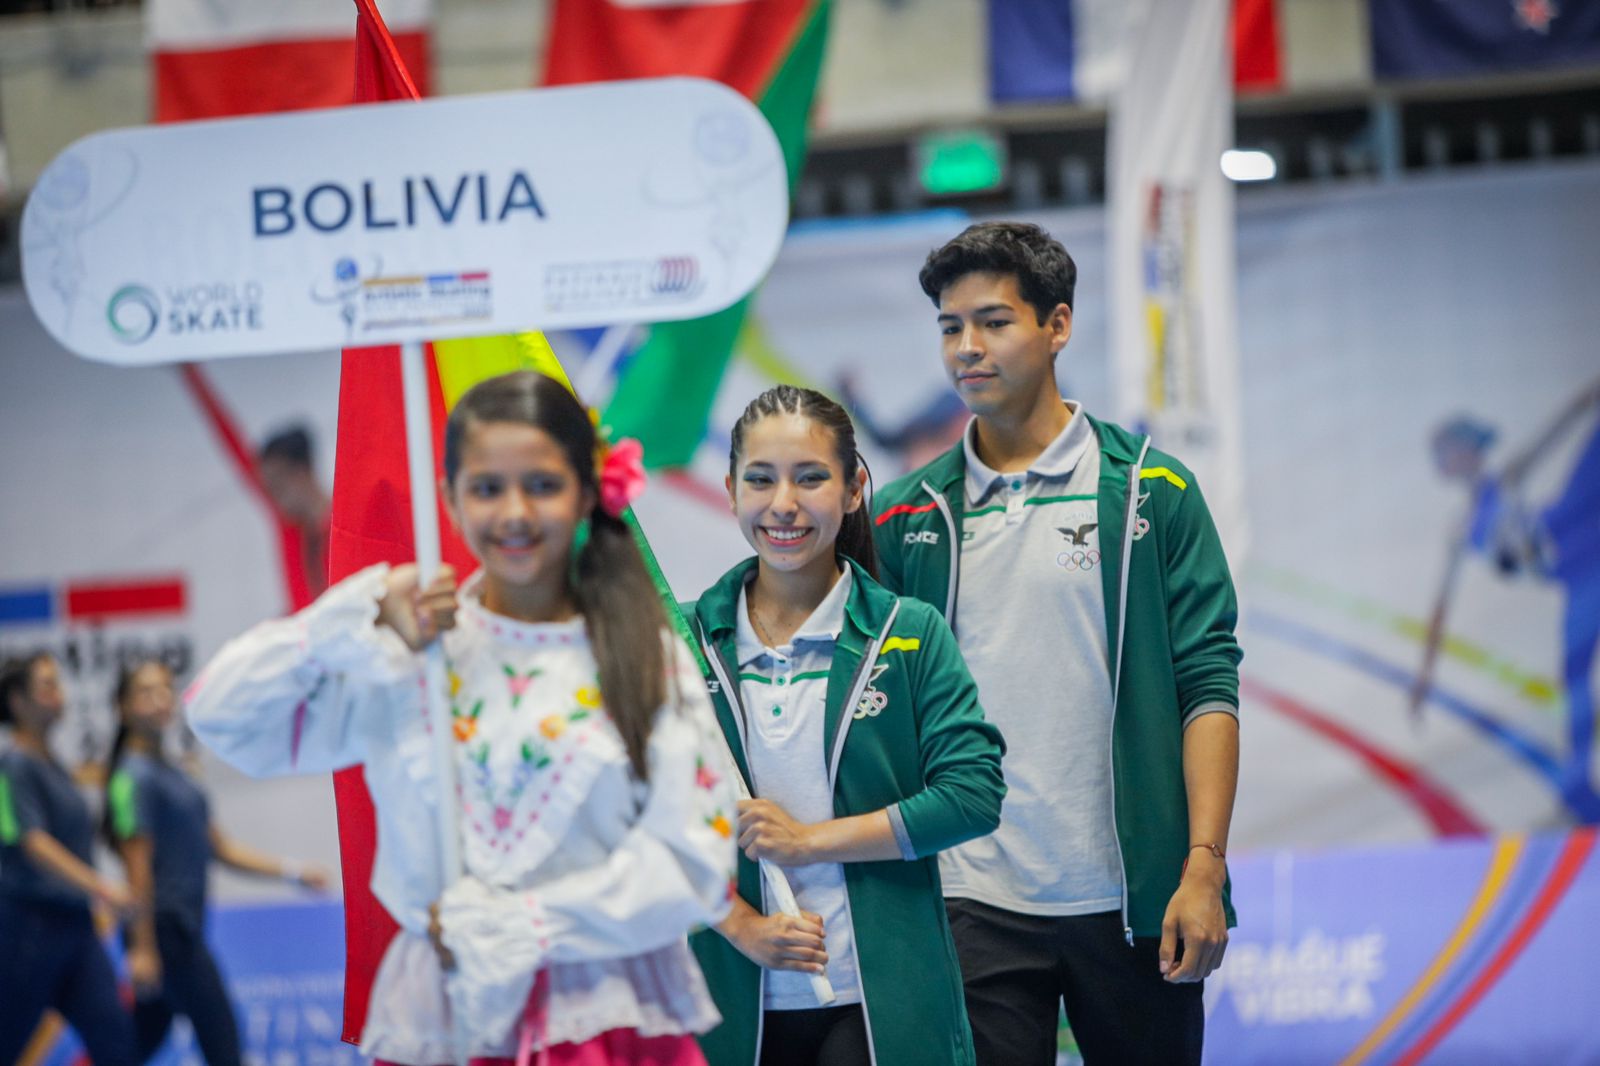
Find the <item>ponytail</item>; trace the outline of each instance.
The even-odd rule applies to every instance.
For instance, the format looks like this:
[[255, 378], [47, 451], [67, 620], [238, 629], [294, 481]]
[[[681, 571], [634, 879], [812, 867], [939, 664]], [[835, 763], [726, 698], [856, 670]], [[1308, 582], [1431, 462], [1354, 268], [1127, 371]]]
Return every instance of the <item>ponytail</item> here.
[[861, 504], [856, 510], [844, 515], [836, 542], [836, 552], [838, 556], [851, 558], [874, 579], [878, 578], [877, 554], [873, 534], [871, 473], [864, 460], [857, 451], [856, 458], [863, 473], [865, 484]]
[[647, 777], [646, 748], [656, 710], [666, 702], [667, 656], [663, 636], [668, 624], [657, 589], [645, 567], [629, 525], [597, 506], [590, 518], [590, 536], [575, 558], [573, 592], [589, 632], [604, 704], [622, 738], [635, 771], [642, 780]]
[[116, 733], [105, 765], [103, 807], [101, 831], [110, 848], [116, 850], [121, 841], [116, 831], [117, 812], [118, 804], [115, 796], [118, 770], [128, 736], [128, 727], [119, 718]]
[[102, 833], [114, 851], [122, 841], [116, 831], [117, 816], [121, 803], [116, 795], [118, 770], [130, 732], [122, 710], [132, 693], [133, 685], [138, 673], [147, 666], [160, 666], [172, 678], [171, 668], [159, 656], [126, 660], [120, 667], [112, 693], [112, 703], [117, 722], [116, 732], [105, 764]]

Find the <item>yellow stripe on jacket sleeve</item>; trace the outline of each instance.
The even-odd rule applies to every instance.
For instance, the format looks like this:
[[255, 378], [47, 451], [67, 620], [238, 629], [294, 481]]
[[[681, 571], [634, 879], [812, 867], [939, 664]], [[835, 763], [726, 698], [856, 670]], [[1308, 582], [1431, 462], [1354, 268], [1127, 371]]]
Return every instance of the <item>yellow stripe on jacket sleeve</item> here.
[[1140, 470], [1142, 479], [1162, 478], [1184, 491], [1187, 487], [1187, 481], [1168, 468], [1164, 467], [1153, 467]]

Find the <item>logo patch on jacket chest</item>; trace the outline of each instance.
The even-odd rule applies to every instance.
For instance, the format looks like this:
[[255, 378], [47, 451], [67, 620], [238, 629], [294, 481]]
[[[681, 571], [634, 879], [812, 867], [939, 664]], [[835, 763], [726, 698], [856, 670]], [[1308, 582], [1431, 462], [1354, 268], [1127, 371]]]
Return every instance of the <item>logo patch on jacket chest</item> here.
[[875, 688], [875, 683], [890, 666], [886, 663], [876, 663], [873, 667], [867, 686], [858, 700], [852, 717], [856, 720], [878, 716], [889, 704], [889, 696]]

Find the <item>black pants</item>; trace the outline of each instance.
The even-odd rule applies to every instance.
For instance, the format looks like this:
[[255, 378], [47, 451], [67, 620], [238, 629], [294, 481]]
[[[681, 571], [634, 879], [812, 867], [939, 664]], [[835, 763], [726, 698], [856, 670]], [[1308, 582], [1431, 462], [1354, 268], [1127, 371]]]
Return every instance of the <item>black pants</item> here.
[[761, 1066], [870, 1066], [871, 1060], [864, 1015], [858, 1004], [844, 1006], [796, 1010], [766, 1011], [763, 1020], [763, 1034], [759, 1061]]
[[148, 1061], [163, 1044], [175, 1015], [181, 1014], [190, 1019], [198, 1046], [208, 1066], [240, 1066], [241, 1048], [236, 1020], [222, 976], [204, 940], [202, 931], [175, 915], [158, 913], [155, 920], [157, 945], [162, 967], [161, 989], [156, 995], [137, 999], [133, 1012], [140, 1062]]
[[1127, 945], [1118, 912], [1069, 917], [1041, 917], [1019, 914], [965, 899], [947, 899], [946, 905], [963, 975], [966, 1003], [980, 1066], [1050, 1066], [1055, 1062], [1058, 1018], [1062, 1005], [1086, 1065], [1147, 1063], [1173, 1066], [1200, 1064], [1204, 1026], [1202, 983], [1168, 985], [1159, 973], [1159, 938], [1139, 938]]
[[119, 999], [115, 976], [108, 957], [95, 931], [88, 906], [54, 905], [0, 897], [0, 1030], [0, 1063], [15, 1063], [47, 1008], [59, 1012], [81, 1040], [94, 1066], [133, 1066], [136, 1062], [132, 1021]]

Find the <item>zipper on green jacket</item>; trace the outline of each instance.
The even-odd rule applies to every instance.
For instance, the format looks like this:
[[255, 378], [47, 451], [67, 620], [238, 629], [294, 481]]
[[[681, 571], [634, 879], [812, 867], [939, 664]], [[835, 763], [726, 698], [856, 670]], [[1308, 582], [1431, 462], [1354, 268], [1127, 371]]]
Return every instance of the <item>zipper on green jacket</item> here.
[[831, 793], [836, 785], [837, 775], [844, 742], [854, 717], [854, 710], [870, 680], [872, 666], [876, 663], [879, 651], [891, 630], [898, 614], [900, 603], [898, 597], [884, 625], [874, 639], [869, 643], [848, 689], [846, 699], [841, 708], [841, 717], [828, 765], [828, 780]]
[[1126, 613], [1134, 531], [1137, 519], [1140, 477], [1143, 460], [1149, 448], [1149, 438], [1145, 437], [1138, 456], [1130, 468], [1127, 510], [1123, 532], [1122, 560], [1119, 581], [1117, 641], [1112, 681], [1113, 693], [1112, 715], [1108, 756], [1109, 760], [1113, 833], [1122, 874], [1121, 909], [1125, 941], [1131, 947], [1134, 941], [1129, 912], [1128, 875], [1116, 813], [1115, 727], [1120, 694], [1120, 682], [1127, 621]]
[[922, 481], [921, 486], [933, 499], [937, 507], [947, 524], [951, 558], [950, 565], [950, 579], [948, 585], [945, 618], [953, 633], [956, 623], [956, 608], [959, 586], [960, 532], [947, 499], [944, 495], [933, 488], [927, 481]]
[[[890, 632], [897, 617], [900, 604], [898, 598], [888, 618], [876, 637], [869, 643], [848, 691], [847, 699], [841, 710], [842, 716], [829, 766], [829, 781], [830, 791], [836, 788], [837, 776], [844, 741], [854, 717], [853, 710], [862, 695], [871, 676], [871, 668], [877, 661], [879, 650]], [[850, 925], [851, 939], [857, 950], [857, 979], [864, 1025], [866, 1032], [870, 1063], [876, 1066], [878, 1062], [870, 1017], [864, 967], [861, 962], [860, 941], [856, 934], [848, 880], [847, 878], [844, 895], [847, 921]]]

